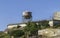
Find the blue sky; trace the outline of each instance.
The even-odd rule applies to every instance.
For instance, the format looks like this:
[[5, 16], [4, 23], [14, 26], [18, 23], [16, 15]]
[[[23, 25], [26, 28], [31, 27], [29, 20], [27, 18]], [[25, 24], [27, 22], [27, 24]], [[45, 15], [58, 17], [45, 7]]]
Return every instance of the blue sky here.
[[51, 17], [52, 17], [54, 12], [59, 11], [60, 11], [60, 0], [0, 0], [0, 31], [2, 31], [6, 29], [8, 24], [15, 23], [20, 23], [22, 20], [22, 12], [26, 10], [28, 10], [32, 12], [33, 20], [38, 20], [47, 19], [51, 19]]

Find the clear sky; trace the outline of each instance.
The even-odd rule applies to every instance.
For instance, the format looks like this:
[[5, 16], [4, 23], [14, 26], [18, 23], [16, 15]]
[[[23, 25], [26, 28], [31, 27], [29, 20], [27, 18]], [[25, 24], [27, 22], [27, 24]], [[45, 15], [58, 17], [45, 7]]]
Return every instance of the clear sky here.
[[26, 10], [27, 10], [31, 11], [33, 16], [33, 20], [38, 20], [47, 19], [51, 19], [51, 17], [52, 17], [54, 12], [59, 11], [60, 11], [60, 0], [0, 0], [0, 31], [1, 31], [6, 29], [8, 24], [15, 23], [20, 23], [22, 20], [22, 12]]

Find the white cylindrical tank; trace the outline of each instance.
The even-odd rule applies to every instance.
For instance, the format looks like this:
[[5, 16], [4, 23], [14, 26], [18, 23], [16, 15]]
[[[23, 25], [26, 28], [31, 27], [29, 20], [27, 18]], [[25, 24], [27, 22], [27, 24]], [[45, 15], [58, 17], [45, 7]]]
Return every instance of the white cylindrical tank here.
[[60, 20], [60, 12], [55, 12], [53, 18], [55, 20]]

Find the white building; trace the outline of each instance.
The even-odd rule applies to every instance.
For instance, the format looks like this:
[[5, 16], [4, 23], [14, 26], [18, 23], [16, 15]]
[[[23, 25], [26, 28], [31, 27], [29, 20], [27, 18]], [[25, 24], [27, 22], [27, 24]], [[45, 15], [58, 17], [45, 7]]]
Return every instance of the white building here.
[[55, 12], [53, 18], [55, 20], [60, 20], [60, 12]]
[[6, 27], [9, 29], [16, 28], [22, 28], [26, 26], [26, 23], [19, 23], [15, 24], [10, 24]]

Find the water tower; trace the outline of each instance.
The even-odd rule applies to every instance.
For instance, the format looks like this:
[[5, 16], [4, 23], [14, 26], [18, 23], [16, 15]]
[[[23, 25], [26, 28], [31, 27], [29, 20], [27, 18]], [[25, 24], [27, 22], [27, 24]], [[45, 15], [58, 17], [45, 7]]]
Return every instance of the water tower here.
[[32, 21], [32, 12], [28, 11], [24, 11], [22, 15], [23, 21], [24, 22], [28, 22]]

